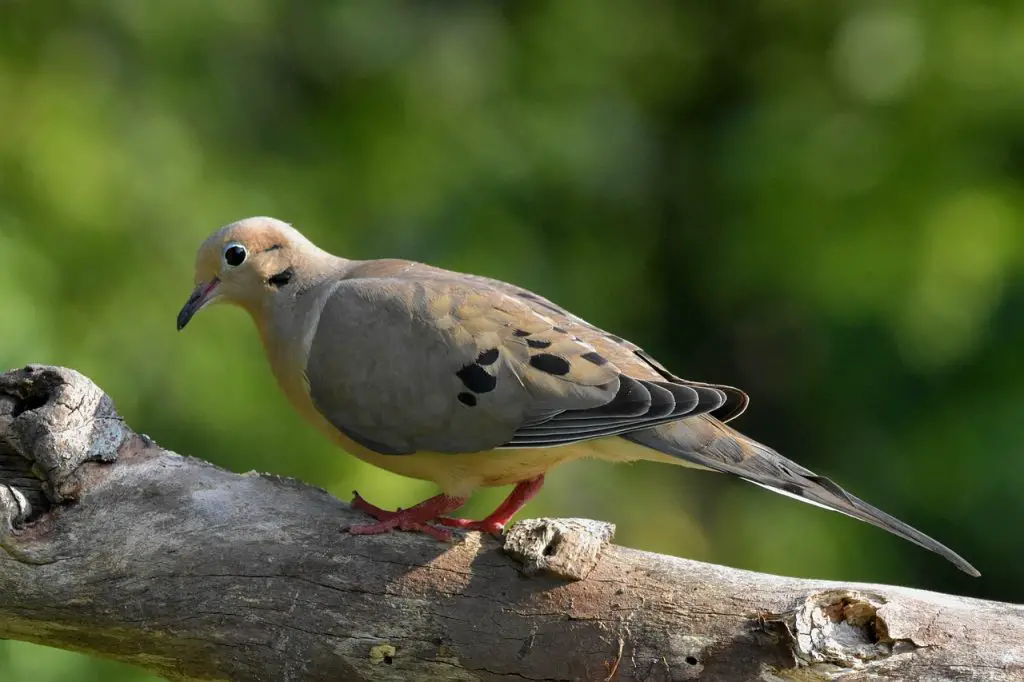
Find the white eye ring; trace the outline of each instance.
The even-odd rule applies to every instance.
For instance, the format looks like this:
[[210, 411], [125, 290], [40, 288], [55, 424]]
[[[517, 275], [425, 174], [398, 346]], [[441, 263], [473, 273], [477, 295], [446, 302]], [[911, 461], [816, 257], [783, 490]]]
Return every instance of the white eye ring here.
[[224, 262], [230, 267], [236, 267], [244, 263], [248, 255], [248, 251], [242, 244], [236, 243], [230, 243], [225, 248], [223, 254]]

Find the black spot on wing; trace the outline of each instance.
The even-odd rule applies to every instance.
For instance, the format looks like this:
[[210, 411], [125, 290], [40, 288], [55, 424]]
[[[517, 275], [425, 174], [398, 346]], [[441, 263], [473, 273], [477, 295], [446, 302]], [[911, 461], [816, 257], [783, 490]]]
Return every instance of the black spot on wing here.
[[477, 405], [477, 400], [476, 396], [471, 393], [467, 392], [460, 392], [457, 396], [458, 400], [464, 404], [471, 407]]
[[563, 334], [568, 333], [567, 330], [561, 327], [557, 326], [552, 326], [552, 331]]
[[550, 340], [532, 339], [527, 339], [527, 343], [530, 348], [539, 349], [544, 349], [550, 347], [552, 343]]
[[496, 386], [496, 377], [492, 376], [478, 364], [470, 363], [455, 373], [468, 390], [478, 394], [492, 391]]
[[480, 365], [491, 365], [497, 360], [499, 353], [498, 348], [494, 348], [483, 351], [479, 354], [475, 362]]
[[523, 338], [521, 337], [526, 337], [531, 335], [531, 332], [520, 329], [515, 329], [512, 336]]
[[598, 366], [601, 366], [607, 364], [608, 360], [596, 351], [591, 351], [580, 355], [581, 358], [590, 362]]
[[562, 376], [570, 373], [571, 367], [570, 362], [561, 357], [547, 353], [541, 353], [531, 357], [529, 362], [534, 368], [546, 373], [558, 376]]

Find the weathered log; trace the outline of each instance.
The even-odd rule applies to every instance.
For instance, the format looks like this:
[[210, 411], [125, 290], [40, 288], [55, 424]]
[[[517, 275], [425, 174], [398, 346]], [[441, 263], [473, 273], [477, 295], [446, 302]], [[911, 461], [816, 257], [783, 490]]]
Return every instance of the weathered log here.
[[68, 369], [34, 366], [0, 375], [0, 547], [0, 635], [132, 662], [175, 680], [297, 681], [302, 680], [855, 680], [878, 679], [1024, 680], [1024, 607], [883, 585], [844, 584], [777, 577], [643, 552], [610, 544], [613, 527], [595, 521], [540, 519], [517, 523], [502, 541], [468, 532], [451, 546], [411, 533], [353, 537], [342, 530], [363, 517], [324, 491], [296, 481], [260, 474], [237, 475], [202, 461], [170, 452], [127, 427], [106, 395], [83, 375]]

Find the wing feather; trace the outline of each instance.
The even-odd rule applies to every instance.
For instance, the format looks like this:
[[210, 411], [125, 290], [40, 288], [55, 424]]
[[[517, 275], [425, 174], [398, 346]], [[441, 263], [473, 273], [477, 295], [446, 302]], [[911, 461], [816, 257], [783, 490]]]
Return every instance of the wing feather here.
[[696, 390], [682, 385], [633, 379], [621, 374], [619, 388], [614, 398], [604, 405], [584, 410], [569, 410], [553, 416], [546, 421], [519, 428], [505, 447], [528, 448], [569, 444], [589, 439], [606, 437], [655, 426], [710, 411], [720, 406], [723, 398], [721, 392], [707, 389]]

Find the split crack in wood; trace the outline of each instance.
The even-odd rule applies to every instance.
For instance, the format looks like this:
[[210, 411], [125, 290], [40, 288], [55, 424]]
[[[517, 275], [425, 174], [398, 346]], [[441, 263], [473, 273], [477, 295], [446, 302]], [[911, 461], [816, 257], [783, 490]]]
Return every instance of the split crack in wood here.
[[324, 491], [277, 475], [231, 473], [208, 463], [165, 450], [123, 423], [110, 398], [81, 374], [64, 368], [34, 366], [0, 375], [0, 608], [0, 636], [83, 651], [135, 663], [174, 680], [304, 681], [309, 680], [747, 680], [960, 679], [1024, 681], [1024, 607], [882, 585], [847, 584], [758, 574], [611, 545], [613, 525], [584, 519], [537, 519], [511, 525], [503, 543], [480, 533], [461, 534], [462, 541], [450, 546], [408, 533], [355, 537], [341, 530], [363, 517]]

